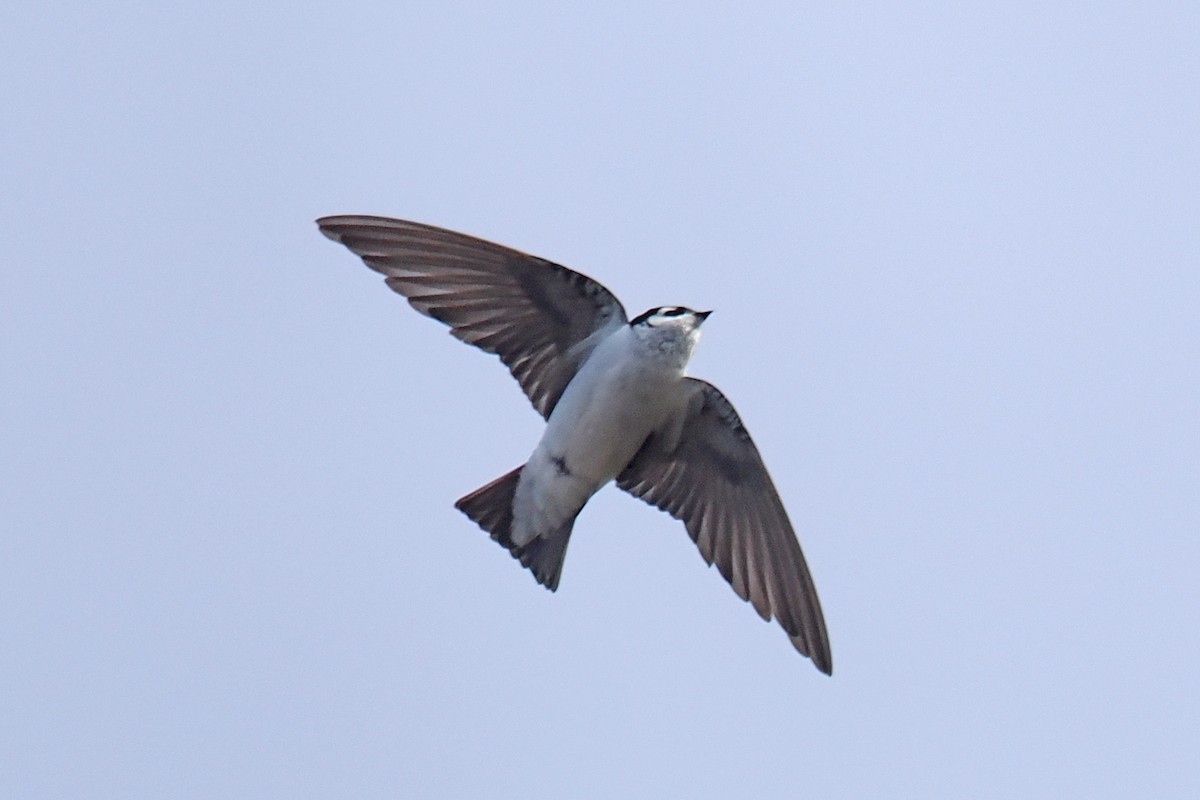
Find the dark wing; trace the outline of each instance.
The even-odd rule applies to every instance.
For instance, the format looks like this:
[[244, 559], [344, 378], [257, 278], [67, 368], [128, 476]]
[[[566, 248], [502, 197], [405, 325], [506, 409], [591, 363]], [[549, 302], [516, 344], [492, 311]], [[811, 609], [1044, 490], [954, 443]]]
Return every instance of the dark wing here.
[[323, 234], [358, 254], [369, 267], [387, 276], [386, 283], [422, 313], [449, 325], [453, 336], [501, 357], [541, 415], [548, 417], [569, 381], [601, 336], [592, 335], [627, 323], [625, 312], [618, 300], [600, 283], [558, 264], [480, 239], [414, 222], [371, 216], [332, 216], [316, 220]]
[[831, 675], [831, 656], [826, 629], [815, 587], [790, 521], [757, 450], [734, 409], [721, 392], [707, 382], [687, 378], [691, 396], [678, 445], [672, 452], [653, 434], [617, 479], [617, 486], [682, 520], [706, 562], [714, 564], [740, 597], [749, 601], [766, 621], [774, 615], [800, 653], [811, 658], [819, 670]]

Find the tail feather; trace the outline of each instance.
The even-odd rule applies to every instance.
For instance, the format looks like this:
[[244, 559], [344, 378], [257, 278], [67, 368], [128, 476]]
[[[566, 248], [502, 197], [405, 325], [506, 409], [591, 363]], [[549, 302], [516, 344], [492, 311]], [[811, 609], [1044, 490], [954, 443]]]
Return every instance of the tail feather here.
[[508, 549], [511, 555], [531, 571], [537, 581], [552, 591], [557, 589], [574, 518], [569, 519], [557, 530], [538, 537], [523, 546], [515, 544], [511, 538], [513, 500], [522, 469], [519, 467], [457, 500], [455, 506], [490, 534], [492, 538]]

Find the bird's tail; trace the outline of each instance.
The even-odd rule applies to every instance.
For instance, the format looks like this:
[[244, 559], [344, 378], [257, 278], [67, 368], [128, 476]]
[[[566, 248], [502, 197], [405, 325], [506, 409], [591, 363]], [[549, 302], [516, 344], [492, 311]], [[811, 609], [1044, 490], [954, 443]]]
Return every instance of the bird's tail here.
[[457, 500], [455, 506], [490, 534], [492, 538], [508, 549], [512, 556], [520, 561], [522, 565], [530, 569], [537, 581], [552, 591], [556, 590], [575, 517], [567, 520], [559, 529], [536, 538], [524, 545], [517, 545], [512, 541], [513, 501], [522, 468], [519, 467]]

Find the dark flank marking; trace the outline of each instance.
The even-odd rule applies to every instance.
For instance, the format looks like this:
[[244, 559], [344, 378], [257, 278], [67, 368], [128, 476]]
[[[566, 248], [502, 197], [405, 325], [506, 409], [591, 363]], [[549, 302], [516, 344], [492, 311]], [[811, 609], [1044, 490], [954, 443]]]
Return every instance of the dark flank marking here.
[[564, 457], [560, 456], [556, 456], [551, 459], [558, 472], [559, 475], [566, 476], [570, 476], [571, 474]]

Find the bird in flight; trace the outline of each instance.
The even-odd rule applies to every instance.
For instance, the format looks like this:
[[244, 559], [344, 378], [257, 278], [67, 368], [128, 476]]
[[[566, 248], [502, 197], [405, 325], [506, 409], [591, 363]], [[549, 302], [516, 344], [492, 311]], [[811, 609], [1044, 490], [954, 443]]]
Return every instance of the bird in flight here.
[[620, 301], [599, 282], [558, 264], [470, 236], [419, 223], [375, 216], [348, 215], [316, 220], [323, 234], [351, 250], [420, 312], [449, 326], [454, 337], [499, 356], [548, 424], [528, 462], [459, 499], [455, 505], [502, 545], [548, 589], [556, 590], [574, 520], [591, 496], [613, 479], [620, 488], [681, 520], [703, 556], [765, 620], [776, 618], [796, 649], [827, 675], [833, 670], [827, 632], [815, 587], [788, 516], [755, 445], [732, 405], [715, 386], [684, 373], [708, 313], [677, 306], [655, 307], [629, 320]]

